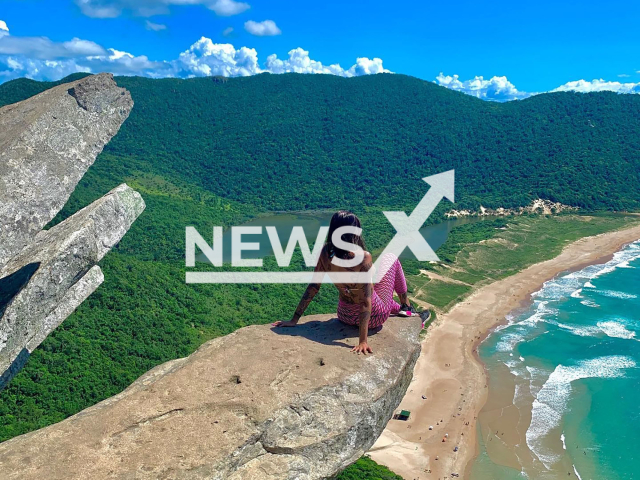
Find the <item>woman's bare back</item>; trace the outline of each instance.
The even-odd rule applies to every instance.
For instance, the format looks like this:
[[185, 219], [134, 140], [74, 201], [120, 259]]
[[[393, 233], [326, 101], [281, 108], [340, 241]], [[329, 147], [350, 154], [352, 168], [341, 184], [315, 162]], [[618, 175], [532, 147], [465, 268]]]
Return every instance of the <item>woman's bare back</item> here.
[[[340, 300], [345, 303], [352, 304], [360, 304], [364, 303], [366, 299], [371, 297], [373, 288], [371, 283], [335, 283], [336, 288], [338, 289]], [[323, 247], [316, 271], [348, 273], [348, 272], [357, 273], [370, 271], [372, 267], [372, 255], [368, 252], [364, 252], [364, 259], [360, 264], [353, 267], [344, 267], [335, 265], [330, 257], [327, 249]]]

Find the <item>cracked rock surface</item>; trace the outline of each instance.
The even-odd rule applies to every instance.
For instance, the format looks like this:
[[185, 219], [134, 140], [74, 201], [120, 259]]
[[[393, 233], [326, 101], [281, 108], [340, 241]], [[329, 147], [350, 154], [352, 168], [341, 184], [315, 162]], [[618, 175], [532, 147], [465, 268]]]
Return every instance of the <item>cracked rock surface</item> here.
[[375, 354], [366, 356], [350, 353], [358, 337], [357, 328], [344, 325], [330, 315], [305, 316], [297, 327], [275, 329], [267, 325], [245, 327], [229, 335], [209, 341], [189, 357], [162, 364], [141, 377], [125, 391], [59, 423], [0, 444], [0, 470], [6, 479], [205, 479], [315, 479], [330, 478], [360, 457], [377, 439], [407, 390], [420, 349], [421, 319], [390, 318], [381, 330], [372, 332], [370, 343]]
[[125, 185], [117, 187], [105, 196], [49, 230], [41, 230], [60, 211], [82, 177], [106, 144], [117, 132], [130, 113], [133, 103], [128, 91], [117, 86], [110, 74], [100, 74], [55, 87], [26, 100], [0, 109], [0, 390], [4, 387], [24, 364], [33, 350], [103, 282], [103, 275], [97, 263], [122, 237], [145, 207], [141, 196]]

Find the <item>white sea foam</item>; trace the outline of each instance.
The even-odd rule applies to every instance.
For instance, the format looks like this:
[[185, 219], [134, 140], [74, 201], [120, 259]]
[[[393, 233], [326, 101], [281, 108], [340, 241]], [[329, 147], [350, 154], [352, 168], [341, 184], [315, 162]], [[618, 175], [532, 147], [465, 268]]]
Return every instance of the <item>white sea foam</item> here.
[[602, 330], [596, 327], [592, 326], [581, 326], [562, 323], [554, 322], [555, 325], [564, 330], [570, 332], [574, 335], [584, 337], [593, 337], [602, 334]]
[[580, 302], [583, 305], [593, 308], [598, 308], [601, 306], [592, 300], [585, 299]]
[[511, 352], [515, 348], [517, 344], [524, 340], [524, 336], [520, 334], [516, 333], [504, 333], [494, 349], [498, 352]]
[[516, 383], [515, 386], [513, 401], [513, 405], [518, 405], [520, 399], [524, 397], [527, 393], [524, 388], [526, 384], [520, 383]]
[[[629, 265], [629, 262], [634, 260], [640, 257], [640, 242], [636, 242], [631, 244], [623, 250], [615, 253], [612, 260], [600, 266], [602, 268], [596, 270], [591, 278], [591, 279], [596, 278], [611, 272], [618, 268], [635, 268]], [[588, 266], [585, 270], [591, 269]], [[590, 266], [594, 268], [599, 266]]]
[[560, 438], [561, 438], [563, 449], [564, 450], [568, 449], [566, 447], [566, 445], [565, 437], [564, 433], [562, 433]]
[[532, 408], [532, 416], [530, 425], [526, 433], [527, 446], [548, 469], [561, 458], [556, 452], [545, 444], [544, 439], [559, 425], [571, 394], [571, 383], [576, 380], [588, 378], [612, 378], [624, 376], [624, 369], [636, 367], [636, 363], [632, 358], [623, 356], [608, 356], [582, 361], [573, 366], [558, 365], [549, 377], [535, 397]]
[[551, 372], [546, 371], [540, 368], [529, 366], [525, 366], [526, 369], [529, 375], [529, 385], [530, 391], [532, 395], [536, 396], [548, 378]]
[[578, 480], [582, 480], [582, 478], [579, 474], [577, 470], [575, 465], [572, 465], [574, 472], [574, 473], [576, 476]]
[[557, 310], [550, 307], [548, 307], [549, 301], [542, 301], [536, 300], [534, 304], [536, 308], [534, 313], [521, 321], [516, 323], [525, 327], [531, 327], [535, 326], [538, 322], [543, 321], [548, 317], [551, 317], [557, 314]]
[[607, 336], [615, 338], [632, 339], [636, 336], [636, 332], [631, 331], [627, 329], [624, 325], [615, 321], [605, 321], [597, 323], [598, 328], [602, 330]]
[[598, 293], [604, 296], [612, 298], [627, 299], [636, 299], [638, 295], [632, 294], [630, 294], [623, 292], [611, 290], [605, 290], [601, 291], [598, 291]]
[[632, 339], [636, 336], [636, 332], [630, 330], [622, 323], [611, 320], [606, 321], [601, 321], [596, 324], [596, 326], [584, 325], [576, 325], [550, 321], [554, 325], [577, 336], [586, 337], [596, 337], [604, 335], [614, 338]]
[[532, 295], [534, 301], [533, 305], [534, 311], [516, 318], [508, 317], [509, 323], [501, 327], [500, 339], [495, 347], [498, 352], [513, 352], [519, 343], [525, 342], [530, 337], [534, 327], [542, 322], [556, 325], [579, 336], [593, 336], [613, 334], [619, 338], [628, 338], [620, 336], [620, 332], [606, 325], [602, 328], [594, 326], [580, 326], [557, 322], [558, 311], [550, 303], [571, 297], [579, 299], [582, 305], [593, 308], [601, 307], [590, 297], [595, 293], [605, 296], [631, 300], [636, 299], [638, 295], [612, 290], [598, 290], [592, 280], [620, 267], [630, 267], [629, 262], [640, 258], [640, 241], [616, 253], [612, 260], [604, 264], [589, 266], [582, 270], [558, 277], [544, 283], [542, 289]]
[[514, 360], [510, 360], [503, 363], [509, 368], [510, 372], [511, 371], [517, 366], [518, 362]]

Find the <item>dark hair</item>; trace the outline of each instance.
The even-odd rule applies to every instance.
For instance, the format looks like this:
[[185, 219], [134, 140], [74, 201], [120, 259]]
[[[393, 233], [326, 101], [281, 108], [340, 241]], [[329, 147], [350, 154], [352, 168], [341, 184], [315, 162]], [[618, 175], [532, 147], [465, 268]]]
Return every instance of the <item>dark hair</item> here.
[[[341, 249], [333, 245], [332, 240], [333, 234], [336, 229], [345, 226], [353, 226], [361, 228], [361, 223], [359, 219], [354, 213], [344, 210], [340, 210], [333, 215], [331, 219], [327, 239], [325, 245], [327, 252], [330, 257], [334, 255], [341, 259], [351, 258], [354, 256], [353, 252]], [[358, 245], [364, 250], [366, 250], [365, 244], [362, 235], [350, 234], [343, 234], [342, 239], [346, 242]]]

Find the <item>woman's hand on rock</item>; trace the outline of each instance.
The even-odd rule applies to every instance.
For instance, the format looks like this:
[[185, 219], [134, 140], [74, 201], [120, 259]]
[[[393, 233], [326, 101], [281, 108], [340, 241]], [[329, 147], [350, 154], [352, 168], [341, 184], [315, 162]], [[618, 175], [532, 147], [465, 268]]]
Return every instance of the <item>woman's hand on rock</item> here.
[[277, 321], [273, 323], [272, 322], [272, 326], [277, 327], [293, 327], [297, 325], [297, 322], [291, 321]]
[[371, 348], [368, 344], [367, 342], [362, 342], [357, 346], [352, 349], [352, 352], [359, 354], [362, 353], [365, 355], [368, 353], [373, 353], [373, 352]]

